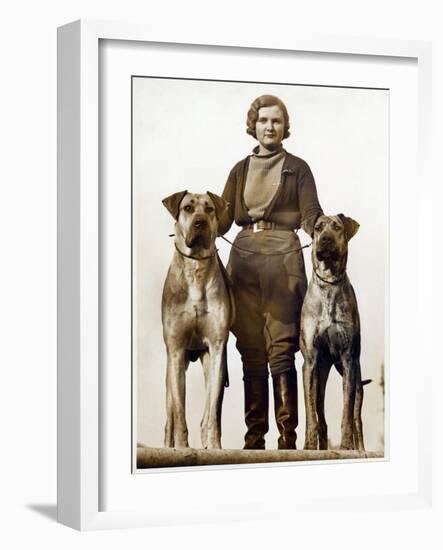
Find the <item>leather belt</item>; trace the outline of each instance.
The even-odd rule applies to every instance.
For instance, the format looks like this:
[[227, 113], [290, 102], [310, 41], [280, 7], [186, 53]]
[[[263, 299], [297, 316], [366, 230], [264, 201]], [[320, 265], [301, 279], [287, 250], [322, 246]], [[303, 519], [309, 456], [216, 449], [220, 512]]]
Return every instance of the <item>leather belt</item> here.
[[246, 229], [253, 230], [253, 232], [257, 231], [266, 230], [278, 230], [293, 231], [293, 229], [287, 226], [286, 226], [272, 222], [262, 220], [256, 221], [258, 222], [247, 224], [242, 226], [242, 229]]

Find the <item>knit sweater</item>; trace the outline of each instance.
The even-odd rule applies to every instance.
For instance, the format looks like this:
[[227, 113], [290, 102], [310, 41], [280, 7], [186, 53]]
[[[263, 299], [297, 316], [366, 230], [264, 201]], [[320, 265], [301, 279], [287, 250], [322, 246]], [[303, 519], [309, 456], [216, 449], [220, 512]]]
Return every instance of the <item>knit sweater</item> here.
[[[261, 219], [294, 229], [303, 228], [308, 234], [312, 236], [314, 225], [318, 216], [322, 214], [322, 210], [318, 200], [314, 178], [308, 164], [300, 158], [286, 152], [281, 173], [281, 180], [276, 192], [265, 210]], [[229, 230], [233, 222], [240, 226], [249, 224], [253, 221], [248, 213], [244, 198], [245, 185], [251, 156], [247, 156], [233, 167], [228, 177], [222, 196], [229, 204], [228, 208], [219, 221], [219, 233], [224, 234]]]
[[245, 186], [244, 195], [245, 204], [248, 210], [248, 215], [255, 221], [263, 219], [264, 212], [271, 201], [280, 183], [282, 167], [285, 154], [284, 150], [279, 152], [263, 155], [253, 155], [250, 159]]

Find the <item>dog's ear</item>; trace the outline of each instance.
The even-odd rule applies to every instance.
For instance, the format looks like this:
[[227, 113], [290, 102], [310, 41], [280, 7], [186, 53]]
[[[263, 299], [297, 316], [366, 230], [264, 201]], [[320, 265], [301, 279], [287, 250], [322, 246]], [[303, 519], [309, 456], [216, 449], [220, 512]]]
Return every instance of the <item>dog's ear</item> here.
[[341, 220], [343, 222], [345, 231], [346, 237], [348, 241], [356, 234], [360, 226], [360, 224], [351, 218], [346, 216], [343, 214], [338, 214], [338, 216]]
[[178, 192], [171, 195], [162, 200], [163, 205], [164, 205], [175, 219], [177, 219], [179, 214], [179, 208], [180, 204], [184, 197], [188, 192], [187, 190]]
[[215, 208], [215, 213], [218, 220], [220, 220], [221, 217], [227, 209], [229, 204], [226, 200], [219, 196], [207, 190], [207, 194], [211, 199], [214, 204]]

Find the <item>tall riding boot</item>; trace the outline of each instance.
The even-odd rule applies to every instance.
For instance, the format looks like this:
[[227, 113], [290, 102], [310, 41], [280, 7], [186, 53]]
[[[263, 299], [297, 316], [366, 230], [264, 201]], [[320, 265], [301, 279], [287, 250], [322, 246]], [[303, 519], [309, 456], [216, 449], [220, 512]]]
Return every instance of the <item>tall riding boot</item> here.
[[268, 416], [269, 404], [269, 386], [267, 377], [253, 377], [251, 378], [244, 378], [245, 412], [245, 421], [247, 428], [244, 449], [265, 449], [265, 435], [269, 428]]
[[295, 430], [298, 424], [298, 407], [297, 384], [297, 373], [294, 369], [273, 375], [274, 402], [275, 406], [275, 417], [280, 436], [278, 440], [278, 449], [296, 449], [296, 434]]

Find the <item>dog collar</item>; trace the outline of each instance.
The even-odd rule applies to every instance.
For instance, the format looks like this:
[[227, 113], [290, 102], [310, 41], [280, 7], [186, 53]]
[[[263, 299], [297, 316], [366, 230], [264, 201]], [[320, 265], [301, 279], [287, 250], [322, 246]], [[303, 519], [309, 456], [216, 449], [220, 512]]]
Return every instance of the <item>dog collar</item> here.
[[176, 243], [174, 243], [176, 249], [179, 253], [181, 256], [192, 259], [197, 260], [207, 260], [214, 257], [216, 254], [216, 252], [210, 255], [201, 257], [197, 257], [192, 255], [188, 255], [182, 252], [178, 247]]
[[343, 275], [337, 279], [333, 281], [328, 280], [323, 278], [319, 275], [315, 269], [313, 269], [315, 275], [323, 282], [327, 284], [334, 285], [338, 284], [339, 283], [344, 279], [345, 274], [341, 274]]

